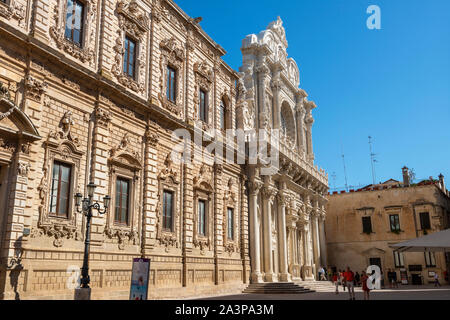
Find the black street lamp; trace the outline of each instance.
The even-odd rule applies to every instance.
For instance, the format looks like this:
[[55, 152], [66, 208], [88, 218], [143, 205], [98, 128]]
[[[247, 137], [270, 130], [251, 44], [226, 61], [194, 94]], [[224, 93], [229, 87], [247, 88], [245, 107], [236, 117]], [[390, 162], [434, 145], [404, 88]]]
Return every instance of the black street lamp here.
[[92, 181], [87, 186], [88, 198], [82, 199], [83, 195], [79, 193], [76, 194], [75, 197], [77, 212], [82, 213], [86, 216], [86, 228], [85, 245], [83, 262], [81, 278], [81, 288], [89, 288], [90, 279], [89, 274], [89, 257], [90, 237], [90, 233], [92, 213], [92, 209], [96, 209], [100, 214], [105, 214], [109, 206], [111, 198], [108, 194], [103, 198], [104, 206], [104, 210], [101, 210], [100, 204], [97, 202], [93, 202], [93, 198], [96, 186]]

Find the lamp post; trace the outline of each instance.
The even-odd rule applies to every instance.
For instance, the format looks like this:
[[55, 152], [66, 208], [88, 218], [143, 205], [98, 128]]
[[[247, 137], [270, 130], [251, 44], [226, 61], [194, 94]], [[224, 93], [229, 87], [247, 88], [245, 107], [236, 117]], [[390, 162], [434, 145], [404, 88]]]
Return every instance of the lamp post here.
[[78, 213], [83, 213], [86, 217], [86, 228], [85, 245], [83, 262], [81, 278], [81, 290], [76, 291], [76, 295], [75, 299], [77, 299], [77, 295], [81, 299], [90, 299], [90, 289], [89, 284], [90, 280], [89, 273], [89, 259], [90, 237], [90, 233], [92, 213], [92, 209], [96, 209], [100, 214], [105, 214], [109, 206], [111, 198], [108, 194], [103, 199], [104, 204], [104, 208], [102, 211], [99, 203], [93, 201], [93, 198], [96, 186], [92, 181], [87, 186], [88, 197], [83, 199], [83, 195], [78, 192], [75, 196], [75, 202]]

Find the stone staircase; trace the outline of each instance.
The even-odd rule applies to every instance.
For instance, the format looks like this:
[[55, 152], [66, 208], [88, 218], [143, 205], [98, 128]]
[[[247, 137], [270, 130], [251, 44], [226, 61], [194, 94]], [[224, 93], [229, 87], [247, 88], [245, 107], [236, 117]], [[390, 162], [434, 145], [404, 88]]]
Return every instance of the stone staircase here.
[[[307, 280], [303, 281], [299, 280], [300, 281], [295, 281], [296, 284], [315, 291], [318, 292], [335, 292], [335, 285], [330, 281], [323, 281]], [[338, 287], [339, 292], [344, 292], [348, 292], [348, 288], [344, 291], [342, 285], [339, 285], [339, 289]], [[354, 288], [355, 292], [362, 292], [362, 291], [361, 287], [356, 287]]]
[[262, 283], [250, 284], [242, 293], [255, 294], [297, 294], [314, 292], [314, 290], [309, 289], [294, 283], [295, 282], [275, 282], [271, 283]]

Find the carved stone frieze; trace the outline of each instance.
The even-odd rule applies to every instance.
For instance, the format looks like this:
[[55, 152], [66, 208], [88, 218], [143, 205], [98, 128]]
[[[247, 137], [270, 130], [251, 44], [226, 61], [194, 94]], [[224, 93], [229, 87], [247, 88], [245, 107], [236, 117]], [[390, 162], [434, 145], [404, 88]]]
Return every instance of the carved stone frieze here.
[[59, 128], [59, 130], [50, 132], [50, 137], [56, 140], [67, 140], [73, 142], [78, 148], [80, 144], [78, 137], [77, 139], [72, 132], [72, 128], [75, 123], [73, 119], [73, 115], [72, 111], [68, 110], [70, 111], [66, 111], [64, 115], [60, 121]]
[[138, 241], [138, 235], [136, 231], [132, 230], [126, 230], [122, 228], [117, 228], [106, 226], [104, 230], [104, 234], [110, 239], [116, 239], [117, 241], [118, 247], [121, 251], [125, 249], [125, 244], [136, 245]]
[[101, 107], [96, 107], [95, 110], [95, 117], [97, 124], [103, 127], [107, 127], [111, 121], [112, 117], [112, 115], [110, 111], [105, 109]]
[[25, 11], [25, 6], [16, 2], [15, 0], [10, 0], [10, 1], [6, 3], [0, 1], [0, 16], [5, 18], [9, 20], [9, 19], [13, 18], [17, 20], [18, 20], [20, 26], [24, 27], [23, 20], [24, 22], [26, 12]]

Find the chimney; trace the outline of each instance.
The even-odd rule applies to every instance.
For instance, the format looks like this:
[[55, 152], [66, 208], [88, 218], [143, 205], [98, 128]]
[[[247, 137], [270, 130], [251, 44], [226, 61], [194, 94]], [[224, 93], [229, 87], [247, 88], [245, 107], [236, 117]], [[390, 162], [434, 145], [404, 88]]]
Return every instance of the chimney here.
[[404, 187], [408, 187], [410, 186], [409, 169], [409, 168], [405, 166], [402, 168], [403, 180], [403, 185]]
[[444, 178], [444, 175], [441, 173], [439, 176], [439, 180], [441, 187], [442, 190], [445, 194], [446, 190]]

